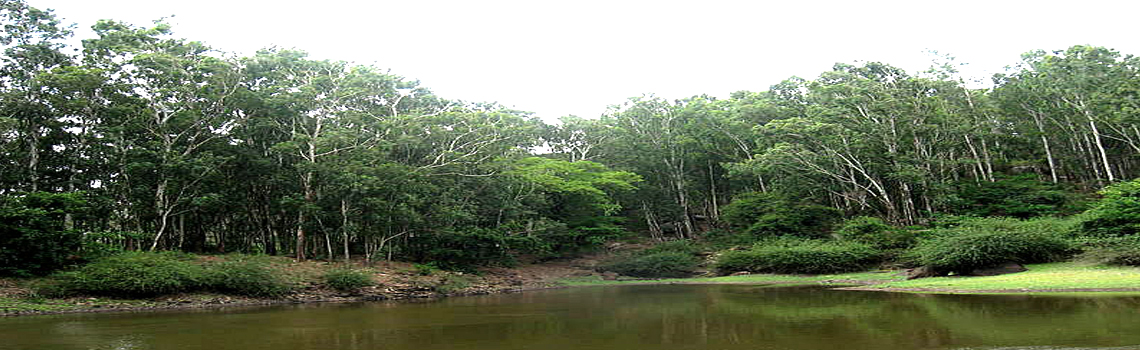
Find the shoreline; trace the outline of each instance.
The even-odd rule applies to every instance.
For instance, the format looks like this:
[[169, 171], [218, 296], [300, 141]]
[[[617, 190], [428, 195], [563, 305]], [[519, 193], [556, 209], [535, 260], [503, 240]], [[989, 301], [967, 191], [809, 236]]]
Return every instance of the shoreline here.
[[439, 278], [377, 271], [377, 276], [400, 277], [390, 279], [376, 286], [363, 288], [355, 293], [340, 292], [317, 286], [309, 286], [287, 296], [276, 298], [256, 298], [207, 293], [180, 294], [146, 299], [124, 299], [81, 297], [58, 299], [33, 298], [9, 281], [7, 286], [0, 281], [0, 317], [11, 317], [83, 313], [142, 312], [191, 310], [205, 310], [303, 304], [430, 300], [450, 297], [517, 293], [540, 290], [594, 286], [689, 284], [742, 284], [774, 287], [800, 285], [828, 286], [835, 290], [936, 294], [1017, 295], [1037, 294], [1062, 295], [1140, 295], [1140, 267], [1089, 266], [1070, 262], [1028, 265], [1029, 271], [996, 276], [978, 277], [938, 277], [909, 280], [894, 270], [828, 275], [796, 275], [748, 274], [731, 276], [664, 279], [637, 279], [607, 280], [581, 262], [564, 261], [511, 268], [488, 269], [474, 279], [470, 285], [453, 291], [441, 291], [438, 287], [424, 283], [424, 279]]

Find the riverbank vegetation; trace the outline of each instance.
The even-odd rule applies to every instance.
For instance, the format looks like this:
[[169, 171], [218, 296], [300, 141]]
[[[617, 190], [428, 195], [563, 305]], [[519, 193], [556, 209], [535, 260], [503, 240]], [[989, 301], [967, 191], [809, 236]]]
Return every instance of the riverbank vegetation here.
[[[795, 77], [758, 91], [738, 91], [723, 99], [704, 95], [672, 100], [646, 95], [617, 102], [601, 116], [565, 116], [556, 124], [495, 103], [469, 102], [437, 95], [417, 81], [376, 66], [310, 58], [303, 51], [269, 48], [244, 56], [216, 51], [204, 43], [178, 37], [167, 23], [141, 26], [109, 20], [93, 24], [94, 34], [76, 47], [72, 31], [54, 13], [37, 9], [20, 0], [0, 0], [0, 21], [4, 22], [0, 60], [0, 276], [50, 276], [55, 292], [100, 295], [158, 295], [190, 290], [266, 296], [286, 294], [294, 288], [258, 258], [291, 256], [295, 261], [405, 261], [436, 269], [472, 273], [488, 267], [554, 260], [604, 248], [607, 242], [683, 242], [609, 259], [599, 269], [640, 277], [674, 277], [703, 272], [839, 273], [877, 268], [926, 267], [930, 275], [961, 275], [999, 263], [1033, 263], [1078, 260], [1121, 265], [1140, 264], [1140, 182], [1126, 180], [1140, 177], [1140, 59], [1107, 48], [1086, 46], [1027, 53], [984, 89], [963, 81], [950, 57], [938, 57], [930, 70], [911, 73], [882, 62], [839, 63], [813, 79]], [[248, 254], [234, 261], [197, 265], [185, 254]], [[344, 272], [326, 277], [326, 282], [350, 288], [367, 284], [360, 276]]]

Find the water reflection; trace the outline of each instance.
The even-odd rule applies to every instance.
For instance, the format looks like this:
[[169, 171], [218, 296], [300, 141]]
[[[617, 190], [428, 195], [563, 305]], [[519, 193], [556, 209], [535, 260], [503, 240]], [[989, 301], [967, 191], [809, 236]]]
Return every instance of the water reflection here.
[[410, 303], [377, 303], [293, 306], [229, 311], [104, 315], [73, 315], [0, 319], [0, 349], [417, 349], [786, 349], [1140, 349], [1140, 297], [1083, 297], [923, 295], [828, 290], [812, 287], [767, 287], [732, 285], [672, 285], [583, 288]]

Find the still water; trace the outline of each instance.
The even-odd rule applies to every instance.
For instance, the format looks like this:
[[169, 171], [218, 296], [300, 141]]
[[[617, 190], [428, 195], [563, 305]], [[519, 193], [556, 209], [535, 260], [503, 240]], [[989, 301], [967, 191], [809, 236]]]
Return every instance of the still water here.
[[1140, 349], [1140, 297], [1107, 297], [926, 295], [825, 290], [817, 287], [773, 287], [734, 285], [665, 285], [575, 288], [502, 295], [450, 298], [436, 301], [306, 305], [225, 310], [41, 316], [0, 319], [0, 349], [275, 349], [370, 349], [403, 350], [462, 349], [466, 350], [545, 349], [813, 349]]

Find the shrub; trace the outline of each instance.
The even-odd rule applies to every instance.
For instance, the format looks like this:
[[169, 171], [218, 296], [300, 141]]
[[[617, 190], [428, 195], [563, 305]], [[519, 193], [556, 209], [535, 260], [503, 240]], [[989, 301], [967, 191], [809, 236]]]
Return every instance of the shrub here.
[[861, 216], [846, 220], [836, 232], [842, 239], [868, 244], [880, 249], [896, 249], [907, 248], [911, 246], [915, 243], [915, 234], [911, 231], [897, 228], [887, 224], [883, 220], [873, 217]]
[[718, 257], [714, 268], [721, 273], [729, 273], [738, 271], [815, 274], [861, 271], [878, 261], [879, 251], [869, 245], [856, 242], [813, 240], [798, 240], [784, 239], [782, 240], [771, 240], [758, 243], [750, 250], [725, 252]]
[[454, 274], [448, 274], [436, 285], [432, 287], [436, 292], [444, 294], [451, 294], [468, 288], [471, 284], [470, 279], [462, 275]]
[[283, 275], [269, 267], [267, 263], [253, 260], [237, 260], [212, 263], [206, 266], [204, 280], [204, 284], [206, 288], [220, 293], [259, 297], [270, 297], [283, 295], [292, 291], [294, 287]]
[[78, 294], [99, 295], [117, 297], [146, 297], [191, 291], [197, 289], [201, 284], [203, 273], [202, 269], [190, 261], [188, 256], [167, 252], [158, 253], [138, 252], [127, 252], [97, 260], [76, 270], [55, 274], [54, 279], [58, 282], [49, 284], [41, 291], [45, 294], [63, 295]]
[[735, 197], [728, 205], [724, 206], [720, 219], [729, 224], [735, 227], [742, 228], [746, 228], [759, 221], [760, 217], [773, 212], [779, 211], [781, 207], [785, 206], [785, 201], [771, 193], [752, 192], [750, 193], [745, 193]]
[[45, 275], [72, 264], [80, 262], [77, 254], [82, 241], [80, 232], [64, 229], [65, 214], [85, 211], [85, 202], [79, 193], [56, 194], [43, 192], [32, 193], [0, 196], [0, 275], [24, 277]]
[[1132, 236], [1104, 238], [1086, 242], [1087, 248], [1078, 256], [1078, 260], [1099, 264], [1113, 265], [1140, 266], [1140, 236]]
[[1061, 219], [1046, 218], [1024, 221], [1011, 218], [976, 218], [962, 221], [957, 227], [936, 229], [928, 239], [922, 239], [909, 254], [920, 264], [931, 267], [937, 271], [964, 273], [975, 269], [988, 267], [1010, 261], [1020, 263], [1033, 263], [1055, 261], [1069, 255], [1072, 250], [1072, 244], [1064, 238], [1071, 224]]
[[1010, 176], [1000, 176], [993, 182], [969, 183], [958, 186], [957, 196], [946, 203], [959, 214], [984, 217], [995, 216], [1006, 216], [1024, 219], [1033, 217], [1057, 215], [1068, 213], [1081, 205], [1075, 196], [1059, 185], [1039, 180], [1032, 174]]
[[737, 197], [723, 209], [722, 220], [737, 228], [744, 228], [745, 240], [752, 242], [763, 239], [781, 236], [794, 236], [808, 238], [823, 238], [836, 220], [840, 218], [840, 212], [833, 208], [811, 204], [793, 202], [768, 193], [748, 193]]
[[652, 253], [621, 257], [603, 264], [599, 268], [603, 270], [615, 272], [627, 276], [651, 278], [661, 278], [684, 277], [690, 275], [699, 263], [697, 257], [689, 253], [674, 251], [661, 251]]
[[431, 263], [438, 267], [446, 270], [473, 271], [477, 266], [496, 265], [512, 265], [516, 263], [512, 251], [517, 248], [524, 249], [535, 243], [533, 238], [519, 235], [512, 235], [496, 229], [480, 228], [469, 228], [461, 231], [449, 232], [443, 231], [418, 236], [410, 240], [408, 251], [411, 260], [423, 263]]
[[1140, 179], [1121, 183], [1106, 187], [1099, 193], [1104, 197], [1097, 202], [1094, 207], [1085, 214], [1089, 217], [1081, 225], [1081, 230], [1084, 235], [1096, 237], [1128, 236], [1140, 233]]
[[689, 240], [677, 240], [660, 243], [653, 246], [640, 252], [641, 255], [646, 255], [665, 252], [671, 252], [682, 253], [691, 255], [695, 255], [701, 252], [701, 247]]
[[372, 286], [373, 282], [371, 278], [367, 273], [360, 271], [348, 269], [334, 269], [325, 273], [323, 277], [326, 285], [337, 290], [344, 292], [353, 291], [365, 287]]

